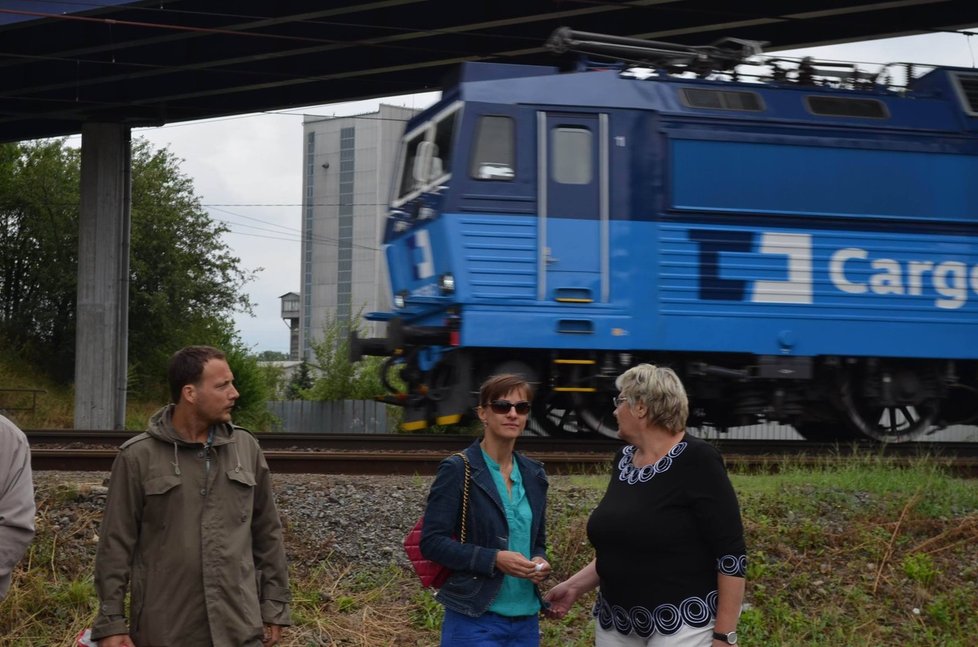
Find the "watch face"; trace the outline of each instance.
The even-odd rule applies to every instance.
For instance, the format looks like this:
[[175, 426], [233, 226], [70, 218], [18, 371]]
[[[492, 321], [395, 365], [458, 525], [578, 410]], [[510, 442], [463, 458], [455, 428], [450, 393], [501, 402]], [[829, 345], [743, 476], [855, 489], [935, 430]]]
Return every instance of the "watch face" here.
[[728, 644], [734, 645], [737, 643], [737, 639], [738, 637], [736, 631], [732, 632], [727, 633], [727, 640]]

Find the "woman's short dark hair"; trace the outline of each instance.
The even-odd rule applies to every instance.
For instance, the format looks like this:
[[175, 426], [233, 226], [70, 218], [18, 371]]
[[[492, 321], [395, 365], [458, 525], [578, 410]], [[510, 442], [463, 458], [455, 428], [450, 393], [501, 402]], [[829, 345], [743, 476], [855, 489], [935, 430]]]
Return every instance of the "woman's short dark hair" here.
[[519, 389], [524, 392], [527, 400], [532, 401], [533, 397], [533, 387], [522, 376], [514, 374], [496, 374], [488, 378], [481, 386], [480, 391], [479, 406], [486, 407], [491, 402], [503, 397], [515, 389]]
[[168, 383], [170, 389], [171, 399], [174, 404], [179, 402], [182, 389], [187, 384], [198, 384], [205, 364], [212, 359], [226, 360], [225, 352], [210, 346], [188, 346], [178, 351], [172, 355], [169, 361], [167, 373]]

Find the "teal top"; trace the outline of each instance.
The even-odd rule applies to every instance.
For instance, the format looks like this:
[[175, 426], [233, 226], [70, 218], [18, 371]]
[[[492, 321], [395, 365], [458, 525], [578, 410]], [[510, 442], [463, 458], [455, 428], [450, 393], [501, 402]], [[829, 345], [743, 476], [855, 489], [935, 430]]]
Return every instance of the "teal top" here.
[[[511, 493], [507, 488], [499, 466], [483, 449], [482, 454], [489, 468], [503, 504], [509, 531], [508, 549], [522, 554], [530, 559], [531, 541], [530, 533], [532, 518], [531, 506], [526, 496], [518, 466], [514, 460], [511, 476], [513, 483]], [[537, 614], [541, 608], [533, 582], [527, 579], [504, 575], [503, 582], [499, 593], [487, 610], [503, 616], [520, 616]]]

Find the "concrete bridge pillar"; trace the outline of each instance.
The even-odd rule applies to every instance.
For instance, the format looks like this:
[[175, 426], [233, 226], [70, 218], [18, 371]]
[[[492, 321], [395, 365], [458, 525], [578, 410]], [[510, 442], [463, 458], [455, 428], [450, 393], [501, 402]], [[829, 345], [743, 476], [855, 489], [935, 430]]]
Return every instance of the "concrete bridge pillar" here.
[[125, 429], [127, 369], [128, 308], [131, 188], [131, 135], [129, 127], [113, 123], [86, 123], [82, 127], [78, 286], [77, 299], [74, 425], [76, 429]]

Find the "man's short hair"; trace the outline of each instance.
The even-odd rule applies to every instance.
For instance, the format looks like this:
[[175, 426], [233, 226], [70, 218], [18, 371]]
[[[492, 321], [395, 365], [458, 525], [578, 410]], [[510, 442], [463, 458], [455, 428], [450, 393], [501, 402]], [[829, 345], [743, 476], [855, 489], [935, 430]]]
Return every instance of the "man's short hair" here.
[[170, 390], [171, 400], [174, 404], [179, 403], [183, 387], [188, 384], [198, 384], [202, 374], [204, 366], [208, 361], [215, 359], [226, 361], [226, 354], [219, 349], [209, 346], [188, 346], [178, 351], [172, 355], [169, 361], [167, 373], [168, 383]]

